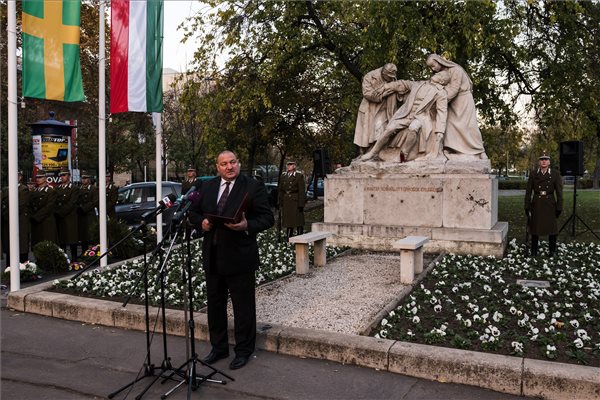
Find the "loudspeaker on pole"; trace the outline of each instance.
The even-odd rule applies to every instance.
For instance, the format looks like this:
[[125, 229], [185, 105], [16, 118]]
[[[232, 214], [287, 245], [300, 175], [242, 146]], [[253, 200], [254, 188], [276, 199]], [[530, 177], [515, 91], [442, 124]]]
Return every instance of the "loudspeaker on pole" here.
[[313, 166], [314, 174], [318, 177], [325, 177], [327, 173], [331, 173], [331, 163], [327, 149], [322, 148], [320, 149], [316, 149], [313, 153]]
[[565, 141], [560, 143], [560, 173], [564, 176], [581, 176], [584, 174], [583, 157], [583, 141]]

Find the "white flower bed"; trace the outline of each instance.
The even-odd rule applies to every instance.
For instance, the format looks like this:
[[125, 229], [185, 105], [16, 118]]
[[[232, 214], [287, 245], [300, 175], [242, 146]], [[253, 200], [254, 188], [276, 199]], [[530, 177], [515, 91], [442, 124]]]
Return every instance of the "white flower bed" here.
[[[142, 280], [136, 287], [137, 280], [141, 280], [144, 266], [143, 258], [135, 261], [125, 263], [115, 268], [101, 272], [97, 270], [85, 273], [76, 279], [63, 281], [55, 281], [54, 285], [56, 290], [72, 292], [76, 294], [123, 299], [131, 293], [135, 302], [143, 302], [144, 285]], [[278, 242], [275, 231], [269, 230], [258, 235], [259, 251], [261, 262], [260, 270], [256, 274], [256, 281], [257, 285], [265, 283], [290, 274], [295, 271], [295, 255], [293, 245], [287, 242]], [[184, 245], [172, 253], [167, 262], [165, 280], [165, 296], [167, 305], [175, 307], [183, 307], [183, 290], [187, 291], [187, 283], [182, 279], [187, 259]], [[192, 259], [192, 273], [194, 304], [196, 309], [205, 306], [206, 300], [204, 272], [202, 268], [202, 241], [194, 241], [191, 249]], [[149, 285], [148, 296], [151, 304], [160, 304], [161, 294], [157, 276], [160, 269], [159, 260], [155, 260], [149, 265], [148, 272]], [[331, 257], [339, 253], [343, 249], [327, 246], [327, 256]]]
[[[541, 258], [526, 258], [525, 248], [514, 240], [509, 243], [508, 255], [504, 258], [447, 255], [434, 268], [425, 279], [381, 324], [375, 336], [415, 342], [506, 354], [587, 364], [600, 367], [600, 245], [579, 243], [560, 244], [557, 256], [551, 259], [544, 253]], [[550, 281], [550, 288], [526, 287], [516, 284], [517, 279]]]

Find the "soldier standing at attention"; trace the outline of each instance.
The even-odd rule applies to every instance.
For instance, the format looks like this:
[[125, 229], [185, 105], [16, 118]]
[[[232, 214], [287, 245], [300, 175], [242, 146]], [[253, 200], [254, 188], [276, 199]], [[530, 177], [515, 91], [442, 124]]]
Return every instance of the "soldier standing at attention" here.
[[296, 171], [296, 163], [293, 161], [287, 161], [287, 171], [281, 175], [278, 186], [278, 204], [282, 211], [282, 217], [281, 226], [286, 228], [286, 234], [288, 238], [292, 236], [296, 227], [298, 236], [303, 233], [304, 219], [304, 213], [303, 211], [306, 200], [306, 191], [303, 173]]
[[118, 188], [115, 184], [111, 182], [111, 176], [108, 170], [105, 177], [106, 189], [106, 199], [107, 215], [109, 219], [116, 219], [116, 206], [118, 198]]
[[187, 175], [186, 179], [182, 182], [181, 193], [183, 195], [185, 195], [191, 187], [196, 185], [198, 190], [199, 190], [199, 188], [196, 184], [197, 177], [197, 173], [195, 168], [191, 165], [190, 165], [187, 170]]
[[67, 245], [70, 249], [72, 261], [77, 257], [78, 233], [78, 224], [77, 205], [79, 197], [79, 189], [70, 181], [71, 175], [68, 168], [62, 168], [59, 174], [61, 183], [55, 188], [57, 195], [55, 213], [56, 221], [58, 232], [58, 242], [65, 252], [67, 252]]
[[[30, 190], [21, 181], [23, 176], [22, 171], [18, 171], [18, 186], [19, 228], [19, 244], [20, 262], [24, 262], [28, 260], [29, 250], [29, 235], [30, 229], [29, 212]], [[2, 188], [2, 202], [1, 206], [2, 220], [2, 248], [7, 256], [7, 261], [10, 261], [9, 246], [10, 241], [9, 228], [9, 216], [8, 193], [8, 187]]]
[[97, 216], [96, 211], [98, 203], [98, 192], [95, 186], [91, 184], [91, 177], [87, 172], [83, 171], [81, 176], [82, 182], [79, 193], [78, 208], [78, 235], [81, 242], [82, 250], [82, 254], [87, 250], [93, 237], [92, 236], [90, 228]]
[[33, 248], [38, 242], [46, 241], [57, 242], [58, 237], [57, 232], [56, 221], [54, 217], [54, 210], [56, 206], [56, 201], [57, 195], [55, 190], [48, 185], [46, 172], [42, 170], [38, 170], [35, 178], [37, 187], [31, 194], [30, 203], [31, 239], [31, 244]]
[[549, 235], [549, 256], [553, 257], [556, 251], [558, 230], [557, 220], [561, 213], [563, 208], [563, 191], [562, 178], [558, 170], [550, 168], [550, 157], [544, 153], [539, 157], [538, 164], [538, 168], [530, 172], [525, 197], [525, 213], [530, 223], [531, 237], [531, 257], [537, 256], [538, 248], [539, 236]]

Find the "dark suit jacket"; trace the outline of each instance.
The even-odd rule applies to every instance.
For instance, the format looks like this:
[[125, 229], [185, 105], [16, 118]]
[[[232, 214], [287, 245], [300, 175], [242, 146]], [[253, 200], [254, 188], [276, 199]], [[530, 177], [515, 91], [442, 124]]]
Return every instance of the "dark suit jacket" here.
[[[268, 195], [264, 186], [257, 181], [244, 175], [238, 176], [225, 204], [222, 215], [227, 216], [233, 216], [247, 193], [247, 207], [245, 215], [248, 222], [247, 231], [234, 231], [221, 224], [216, 224], [211, 231], [204, 233], [203, 250], [203, 266], [206, 272], [215, 271], [222, 275], [233, 275], [250, 272], [258, 269], [259, 263], [258, 245], [256, 239], [256, 234], [274, 226], [274, 218], [268, 202]], [[190, 214], [190, 220], [195, 225], [201, 225], [205, 214], [217, 214], [217, 200], [221, 178], [217, 177], [204, 183], [201, 190], [201, 198], [199, 203]], [[213, 250], [217, 252], [214, 258], [216, 265], [211, 266], [210, 262]], [[217, 245], [213, 245], [213, 236], [217, 234]]]

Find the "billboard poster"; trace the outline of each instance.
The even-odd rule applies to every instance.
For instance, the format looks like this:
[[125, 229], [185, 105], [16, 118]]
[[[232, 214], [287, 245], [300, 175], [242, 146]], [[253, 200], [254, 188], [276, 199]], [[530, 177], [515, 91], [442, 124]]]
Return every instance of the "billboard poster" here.
[[36, 176], [38, 170], [42, 169], [42, 135], [32, 135], [33, 156], [34, 160], [34, 167], [33, 176]]
[[42, 161], [42, 168], [49, 172], [57, 172], [62, 168], [68, 168], [70, 156], [69, 151], [69, 137], [60, 135], [42, 135], [41, 139]]

